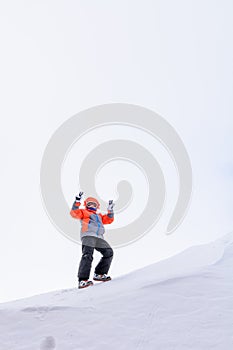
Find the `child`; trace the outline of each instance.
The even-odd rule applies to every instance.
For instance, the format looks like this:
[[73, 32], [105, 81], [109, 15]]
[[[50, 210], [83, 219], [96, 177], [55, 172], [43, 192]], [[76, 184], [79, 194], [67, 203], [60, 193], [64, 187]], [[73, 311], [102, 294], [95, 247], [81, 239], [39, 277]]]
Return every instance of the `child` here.
[[95, 269], [93, 279], [97, 281], [106, 281], [111, 280], [111, 277], [107, 275], [109, 269], [113, 258], [113, 251], [111, 247], [103, 237], [105, 230], [103, 224], [111, 224], [114, 220], [114, 214], [113, 210], [114, 204], [112, 200], [109, 201], [108, 210], [108, 214], [104, 215], [96, 212], [100, 207], [98, 200], [92, 197], [88, 197], [84, 202], [85, 209], [79, 209], [84, 192], [80, 192], [72, 206], [70, 213], [73, 218], [81, 220], [81, 227], [82, 255], [78, 272], [79, 288], [84, 288], [94, 284], [89, 279], [93, 256], [94, 248], [101, 253], [102, 257]]

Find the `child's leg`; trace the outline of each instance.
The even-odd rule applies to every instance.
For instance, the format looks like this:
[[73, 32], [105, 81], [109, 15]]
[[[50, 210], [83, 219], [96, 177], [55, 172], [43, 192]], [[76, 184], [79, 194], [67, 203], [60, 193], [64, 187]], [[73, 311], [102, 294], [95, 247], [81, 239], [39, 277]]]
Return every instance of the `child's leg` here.
[[95, 269], [95, 273], [98, 274], [102, 275], [103, 274], [107, 274], [109, 270], [113, 257], [113, 250], [109, 244], [108, 243], [108, 242], [102, 239], [98, 238], [95, 249], [101, 253], [102, 255], [102, 257]]
[[96, 237], [87, 236], [82, 238], [82, 257], [79, 265], [78, 276], [78, 280], [88, 280], [90, 275], [91, 265], [92, 265], [94, 248], [96, 239], [94, 238]]

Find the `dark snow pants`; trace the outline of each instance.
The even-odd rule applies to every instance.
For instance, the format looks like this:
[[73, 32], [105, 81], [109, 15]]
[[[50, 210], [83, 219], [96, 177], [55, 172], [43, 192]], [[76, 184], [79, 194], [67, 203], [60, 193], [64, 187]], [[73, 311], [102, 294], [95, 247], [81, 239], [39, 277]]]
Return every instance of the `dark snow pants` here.
[[78, 273], [78, 277], [79, 281], [82, 280], [87, 280], [89, 279], [93, 258], [94, 248], [102, 254], [102, 258], [101, 259], [95, 268], [95, 274], [107, 274], [111, 264], [113, 257], [113, 250], [106, 240], [97, 237], [91, 236], [86, 236], [82, 238], [82, 256], [79, 267]]

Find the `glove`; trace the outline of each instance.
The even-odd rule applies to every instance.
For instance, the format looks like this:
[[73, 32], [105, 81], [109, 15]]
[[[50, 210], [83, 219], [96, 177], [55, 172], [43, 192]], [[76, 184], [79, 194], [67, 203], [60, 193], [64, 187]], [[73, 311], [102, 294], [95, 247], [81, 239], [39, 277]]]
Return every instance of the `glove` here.
[[113, 203], [113, 200], [109, 200], [108, 208], [107, 209], [108, 211], [112, 211], [114, 206], [115, 206], [115, 203]]
[[75, 197], [77, 202], [81, 202], [83, 195], [84, 192], [79, 192], [78, 196]]

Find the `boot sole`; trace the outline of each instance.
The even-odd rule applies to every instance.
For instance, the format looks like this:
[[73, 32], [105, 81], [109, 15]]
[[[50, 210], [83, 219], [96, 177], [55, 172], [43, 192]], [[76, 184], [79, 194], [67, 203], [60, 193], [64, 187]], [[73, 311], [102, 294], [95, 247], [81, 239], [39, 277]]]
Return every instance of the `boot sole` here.
[[90, 286], [93, 286], [93, 283], [90, 283], [85, 286], [81, 287], [79, 285], [78, 289], [82, 289], [86, 288]]
[[106, 282], [111, 280], [111, 278], [105, 279], [99, 279], [93, 278], [94, 281]]

